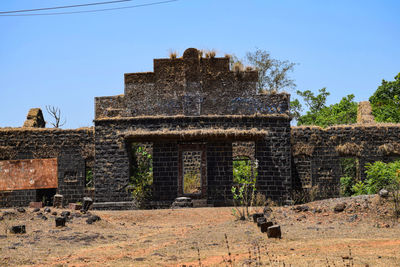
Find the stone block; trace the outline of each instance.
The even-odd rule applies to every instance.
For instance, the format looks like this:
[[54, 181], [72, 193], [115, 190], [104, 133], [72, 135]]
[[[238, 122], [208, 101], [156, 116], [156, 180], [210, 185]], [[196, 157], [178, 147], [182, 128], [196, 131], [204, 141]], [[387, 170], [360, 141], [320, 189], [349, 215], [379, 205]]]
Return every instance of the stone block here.
[[35, 208], [33, 209], [39, 208], [39, 209], [43, 207], [43, 203], [41, 202], [30, 202], [29, 205], [30, 208]]

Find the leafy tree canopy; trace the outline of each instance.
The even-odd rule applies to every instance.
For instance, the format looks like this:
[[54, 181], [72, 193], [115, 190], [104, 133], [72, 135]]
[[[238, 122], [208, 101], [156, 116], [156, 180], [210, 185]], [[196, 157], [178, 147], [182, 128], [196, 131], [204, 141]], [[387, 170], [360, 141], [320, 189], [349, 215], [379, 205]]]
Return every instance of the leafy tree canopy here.
[[297, 99], [291, 102], [291, 112], [293, 117], [297, 119], [298, 125], [317, 125], [323, 127], [339, 124], [348, 124], [355, 123], [357, 118], [357, 102], [353, 101], [355, 95], [351, 94], [343, 97], [339, 103], [326, 106], [327, 97], [331, 94], [324, 88], [319, 89], [319, 94], [315, 95], [311, 90], [302, 91], [297, 90], [297, 94], [302, 97], [308, 109], [305, 115], [300, 115], [301, 105]]
[[375, 120], [379, 122], [387, 122], [400, 123], [400, 73], [396, 76], [394, 81], [388, 81], [382, 80], [382, 84], [378, 87], [374, 94], [371, 96], [369, 100], [372, 106], [373, 114], [375, 116]]

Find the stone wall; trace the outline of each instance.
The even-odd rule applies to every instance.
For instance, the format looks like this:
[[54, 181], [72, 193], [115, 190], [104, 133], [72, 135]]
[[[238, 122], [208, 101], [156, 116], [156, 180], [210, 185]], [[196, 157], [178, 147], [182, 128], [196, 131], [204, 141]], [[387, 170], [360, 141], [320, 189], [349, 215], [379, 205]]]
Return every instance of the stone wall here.
[[[93, 128], [87, 128], [68, 130], [41, 128], [0, 128], [0, 160], [38, 159], [51, 158], [57, 158], [58, 186], [58, 193], [63, 194], [66, 203], [71, 202], [81, 201], [84, 194], [85, 182], [85, 162], [89, 164], [94, 160], [94, 135]], [[27, 205], [30, 201], [34, 201], [38, 200], [40, 188], [35, 190], [20, 190], [1, 192], [0, 206], [16, 206]]]
[[358, 176], [365, 180], [365, 164], [379, 160], [384, 161], [391, 161], [400, 158], [400, 125], [396, 124], [354, 124], [329, 127], [325, 129], [318, 127], [292, 127], [291, 132], [291, 136], [293, 163], [292, 169], [293, 177], [293, 184], [307, 188], [317, 185], [324, 187], [330, 187], [331, 196], [337, 196], [339, 191], [339, 180], [342, 175], [340, 163], [340, 158], [355, 158], [359, 163]]
[[[268, 132], [263, 136], [258, 138], [256, 145], [256, 156], [262, 169], [259, 175], [259, 186], [261, 191], [276, 200], [285, 198], [286, 190], [280, 190], [283, 184], [290, 187], [290, 121], [286, 115], [274, 116], [262, 115], [264, 116], [232, 116], [148, 117], [101, 119], [95, 121], [95, 140], [96, 146], [95, 175], [96, 201], [100, 202], [117, 201], [130, 201], [131, 197], [129, 190], [129, 180], [130, 142], [138, 142], [138, 140], [132, 139], [126, 134], [134, 132], [138, 129], [147, 129], [151, 132], [157, 131], [161, 132], [160, 136], [154, 136], [150, 139], [140, 141], [153, 142], [154, 199], [159, 200], [165, 200], [172, 201], [178, 194], [178, 148], [179, 144], [198, 143], [206, 144], [207, 162], [207, 197], [212, 204], [214, 198], [217, 202], [230, 197], [230, 188], [232, 184], [232, 141], [239, 141], [222, 136], [218, 139], [210, 139], [201, 135], [187, 140], [183, 136], [174, 140], [170, 140], [162, 135], [163, 132], [208, 129], [229, 129], [234, 128], [239, 130], [258, 131]], [[266, 170], [273, 166], [273, 171]]]

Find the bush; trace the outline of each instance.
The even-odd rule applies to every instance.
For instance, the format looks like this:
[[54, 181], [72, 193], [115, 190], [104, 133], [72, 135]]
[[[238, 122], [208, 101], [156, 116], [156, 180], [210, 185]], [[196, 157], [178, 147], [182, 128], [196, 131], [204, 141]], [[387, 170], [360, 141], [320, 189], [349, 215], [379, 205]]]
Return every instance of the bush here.
[[340, 178], [340, 194], [343, 196], [350, 196], [354, 193], [353, 188], [355, 186], [356, 182], [354, 178], [350, 176], [345, 176]]
[[397, 170], [400, 170], [400, 161], [395, 161], [390, 163], [386, 163], [379, 161], [375, 162], [366, 164], [366, 169], [367, 179], [365, 183], [366, 189], [368, 194], [374, 194], [378, 193], [381, 189], [385, 188], [387, 189], [391, 186], [396, 182], [396, 176]]
[[131, 172], [130, 183], [133, 188], [132, 193], [133, 198], [137, 203], [139, 207], [143, 207], [146, 201], [150, 199], [152, 195], [153, 174], [152, 169], [152, 156], [144, 147], [137, 144], [132, 144], [131, 151], [132, 162], [131, 167]]

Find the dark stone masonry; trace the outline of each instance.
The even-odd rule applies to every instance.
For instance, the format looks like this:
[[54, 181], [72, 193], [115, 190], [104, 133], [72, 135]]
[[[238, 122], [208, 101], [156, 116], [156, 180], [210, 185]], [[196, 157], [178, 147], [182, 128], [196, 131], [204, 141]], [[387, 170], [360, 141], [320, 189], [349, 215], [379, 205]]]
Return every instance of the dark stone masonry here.
[[[319, 127], [290, 127], [289, 105], [290, 95], [285, 93], [259, 94], [256, 88], [258, 77], [257, 71], [230, 71], [228, 58], [203, 58], [197, 49], [189, 48], [184, 53], [182, 58], [154, 59], [154, 72], [125, 74], [125, 90], [123, 95], [95, 97], [95, 111], [94, 128], [66, 130], [44, 128], [43, 114], [37, 108], [29, 112], [27, 120], [23, 128], [0, 128], [0, 207], [17, 206], [27, 206], [29, 202], [50, 201], [55, 193], [64, 195], [64, 205], [80, 201], [91, 192], [90, 196], [94, 201], [93, 207], [118, 209], [131, 208], [132, 194], [130, 180], [132, 169], [132, 144], [139, 143], [146, 144], [153, 157], [153, 202], [157, 206], [168, 206], [178, 197], [191, 197], [215, 206], [232, 204], [233, 161], [246, 157], [257, 166], [257, 189], [267, 197], [282, 203], [290, 199], [290, 191], [300, 189], [309, 190], [314, 187], [324, 188], [325, 196], [338, 196], [339, 180], [342, 174], [340, 159], [351, 158], [357, 163], [357, 174], [362, 180], [365, 163], [379, 160], [390, 161], [400, 156], [400, 125], [375, 124], [370, 114], [368, 104], [363, 101], [357, 124], [336, 126], [323, 129]], [[36, 188], [28, 170], [17, 177], [13, 169], [2, 170], [1, 166], [16, 166], [29, 163], [34, 159], [53, 159], [57, 160], [56, 187]], [[200, 180], [190, 191], [185, 191], [188, 174]], [[92, 173], [94, 184], [87, 185], [85, 181]], [[23, 181], [29, 188], [15, 181]], [[36, 174], [35, 179], [43, 179]]]

